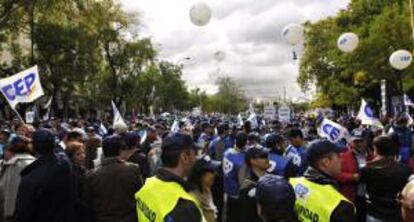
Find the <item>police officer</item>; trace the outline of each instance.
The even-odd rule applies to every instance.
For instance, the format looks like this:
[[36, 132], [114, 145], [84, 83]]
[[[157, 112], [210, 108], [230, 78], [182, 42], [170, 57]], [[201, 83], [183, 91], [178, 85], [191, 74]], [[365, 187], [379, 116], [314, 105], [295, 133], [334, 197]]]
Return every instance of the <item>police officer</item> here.
[[245, 160], [245, 149], [247, 142], [247, 133], [241, 132], [236, 135], [236, 144], [235, 148], [229, 149], [225, 152], [223, 160], [224, 184], [224, 191], [227, 195], [227, 222], [239, 222], [240, 213], [239, 210], [240, 204], [238, 195], [240, 188], [240, 184], [244, 179], [241, 172], [244, 166]]
[[327, 140], [316, 140], [309, 145], [308, 152], [308, 159], [309, 165], [303, 177], [290, 179], [290, 182], [294, 188], [296, 199], [296, 211], [300, 220], [304, 222], [312, 222], [316, 221], [321, 222], [352, 222], [356, 221], [355, 208], [353, 204], [340, 193], [337, 190], [337, 185], [333, 177], [340, 173], [341, 169], [341, 163], [339, 158], [338, 149], [336, 145]]
[[266, 147], [269, 151], [270, 168], [268, 170], [269, 173], [282, 176], [286, 178], [288, 178], [296, 176], [297, 168], [293, 163], [293, 160], [283, 156], [283, 139], [281, 136], [274, 133], [270, 133], [272, 134], [269, 134], [265, 137], [265, 141]]
[[196, 200], [189, 193], [191, 185], [184, 180], [189, 174], [196, 161], [196, 154], [199, 149], [194, 143], [193, 139], [188, 135], [179, 133], [175, 133], [167, 136], [162, 143], [161, 150], [161, 159], [163, 166], [154, 177], [147, 179], [142, 189], [136, 193], [138, 221], [143, 222], [199, 222], [203, 221], [202, 212]]

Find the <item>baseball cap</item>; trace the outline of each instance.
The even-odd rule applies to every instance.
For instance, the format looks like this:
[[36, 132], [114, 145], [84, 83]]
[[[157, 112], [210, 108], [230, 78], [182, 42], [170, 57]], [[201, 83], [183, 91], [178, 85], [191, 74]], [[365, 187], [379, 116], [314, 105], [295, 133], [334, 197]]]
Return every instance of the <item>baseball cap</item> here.
[[180, 133], [172, 133], [165, 137], [162, 143], [161, 148], [162, 152], [173, 152], [187, 150], [194, 149], [192, 150], [197, 150], [201, 149], [200, 147], [195, 144], [191, 136], [186, 134]]
[[9, 132], [11, 131], [5, 128], [1, 128], [3, 129], [0, 129], [0, 133], [4, 133], [6, 136], [10, 136], [11, 133]]
[[263, 159], [267, 159], [269, 154], [265, 149], [257, 148], [251, 148], [247, 150], [245, 156], [245, 160], [246, 164], [249, 164], [249, 160], [259, 158]]
[[120, 150], [124, 150], [126, 148], [126, 144], [122, 137], [118, 135], [114, 135], [116, 136], [111, 136], [107, 137], [103, 140], [102, 147], [103, 152], [105, 157], [111, 157], [116, 156], [118, 155]]
[[259, 135], [257, 132], [252, 132], [248, 134], [247, 139], [249, 141], [258, 141], [260, 136]]
[[210, 171], [214, 171], [218, 170], [221, 164], [219, 161], [212, 160], [210, 156], [206, 155], [203, 155], [198, 161], [200, 165], [201, 168]]
[[256, 190], [255, 197], [260, 204], [265, 207], [272, 207], [272, 210], [277, 211], [275, 214], [282, 214], [284, 215], [294, 213], [295, 195], [293, 188], [289, 182], [281, 176], [277, 175], [267, 174], [259, 178], [256, 186]]
[[127, 132], [127, 133], [123, 135], [123, 138], [125, 142], [128, 147], [132, 147], [137, 146], [138, 142], [140, 141], [140, 137], [137, 133], [131, 132]]
[[207, 122], [203, 122], [201, 125], [201, 129], [204, 130], [212, 126], [211, 125], [211, 124]]
[[47, 129], [40, 129], [36, 131], [35, 131], [32, 136], [33, 142], [36, 143], [40, 142], [41, 143], [46, 142], [50, 142], [54, 143], [55, 141], [55, 137], [51, 131]]
[[217, 128], [218, 133], [221, 134], [224, 132], [229, 130], [229, 125], [224, 123], [222, 124], [220, 124]]
[[351, 133], [351, 135], [350, 140], [352, 141], [357, 140], [361, 140], [365, 139], [367, 135], [365, 134], [368, 134], [364, 131], [360, 129], [354, 129]]
[[310, 143], [307, 150], [308, 158], [308, 159], [310, 163], [314, 163], [318, 160], [324, 157], [328, 154], [333, 153], [340, 153], [342, 150], [335, 144], [325, 139], [319, 139]]
[[27, 142], [22, 138], [23, 137], [16, 135], [18, 136], [13, 137], [10, 142], [10, 145], [14, 145]]
[[265, 141], [266, 145], [268, 143], [272, 143], [276, 144], [281, 142], [283, 141], [283, 137], [278, 134], [274, 133], [269, 133], [271, 134], [267, 134], [265, 137]]

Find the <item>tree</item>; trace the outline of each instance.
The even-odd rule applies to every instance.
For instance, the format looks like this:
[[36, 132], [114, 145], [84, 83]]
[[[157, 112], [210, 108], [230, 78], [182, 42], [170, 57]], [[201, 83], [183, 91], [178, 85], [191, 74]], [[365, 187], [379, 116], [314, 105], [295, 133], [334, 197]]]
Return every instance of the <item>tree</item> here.
[[[305, 24], [306, 29], [305, 50], [300, 66], [300, 73], [297, 82], [305, 92], [311, 84], [316, 84], [319, 94], [318, 98], [319, 102], [313, 103], [313, 105], [320, 103], [326, 105], [330, 104], [334, 107], [344, 107], [358, 104], [360, 100], [355, 98], [363, 97], [379, 105], [380, 97], [380, 79], [386, 79], [389, 88], [398, 89], [398, 82], [404, 80], [404, 92], [414, 92], [414, 77], [404, 74], [414, 71], [412, 66], [402, 73], [394, 71], [389, 64], [388, 59], [392, 52], [398, 49], [412, 49], [412, 44], [408, 1], [399, 0], [375, 0], [371, 1], [359, 0], [353, 0], [346, 10], [341, 11], [336, 17], [331, 17], [313, 24], [309, 22]], [[360, 39], [359, 47], [353, 52], [348, 54], [339, 51], [336, 46], [336, 42], [341, 33], [350, 31], [357, 33]], [[319, 100], [330, 100], [325, 102]]]
[[215, 94], [209, 97], [204, 93], [200, 95], [201, 99], [202, 108], [204, 111], [211, 112], [216, 111], [229, 114], [235, 114], [241, 111], [246, 109], [247, 103], [245, 97], [238, 84], [234, 80], [229, 77], [219, 77], [216, 81], [218, 88], [218, 92]]

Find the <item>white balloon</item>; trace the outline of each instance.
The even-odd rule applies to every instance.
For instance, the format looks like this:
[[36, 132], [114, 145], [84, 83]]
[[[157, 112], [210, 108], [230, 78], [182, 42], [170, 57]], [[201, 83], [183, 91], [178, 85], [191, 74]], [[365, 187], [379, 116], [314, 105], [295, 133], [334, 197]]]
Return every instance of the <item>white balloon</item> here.
[[303, 40], [304, 34], [304, 27], [298, 24], [289, 24], [283, 29], [281, 34], [283, 39], [292, 45], [295, 45], [299, 43]]
[[221, 51], [218, 51], [214, 53], [214, 57], [216, 61], [217, 60], [219, 62], [223, 61], [224, 60], [226, 56], [225, 52]]
[[392, 67], [399, 70], [402, 70], [408, 67], [412, 62], [412, 55], [409, 51], [405, 50], [397, 50], [390, 56], [389, 61]]
[[338, 38], [337, 45], [340, 50], [347, 53], [354, 51], [357, 47], [359, 43], [359, 39], [357, 35], [355, 33], [351, 33], [345, 33], [343, 34]]
[[210, 20], [212, 16], [212, 12], [210, 7], [207, 4], [203, 3], [198, 3], [194, 5], [193, 5], [190, 10], [190, 18], [193, 24], [194, 24], [197, 26], [203, 26], [207, 24]]

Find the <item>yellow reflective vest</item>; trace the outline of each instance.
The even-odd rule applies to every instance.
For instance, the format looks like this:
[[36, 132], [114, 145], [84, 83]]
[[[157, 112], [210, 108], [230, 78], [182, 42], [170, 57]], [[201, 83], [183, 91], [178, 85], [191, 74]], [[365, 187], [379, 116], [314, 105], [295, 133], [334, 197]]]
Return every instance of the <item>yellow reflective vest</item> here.
[[135, 195], [136, 202], [137, 206], [137, 214], [139, 222], [164, 222], [166, 216], [170, 214], [177, 204], [180, 198], [193, 202], [197, 206], [204, 221], [203, 215], [198, 203], [196, 199], [195, 199], [187, 192], [184, 189], [181, 185], [175, 182], [166, 182], [154, 177], [147, 179], [144, 185]]
[[289, 180], [293, 187], [296, 195], [295, 210], [298, 216], [300, 221], [305, 222], [329, 222], [332, 214], [341, 201], [352, 203], [348, 200], [331, 185], [323, 185], [312, 182], [308, 180], [303, 177], [299, 178], [292, 178]]

